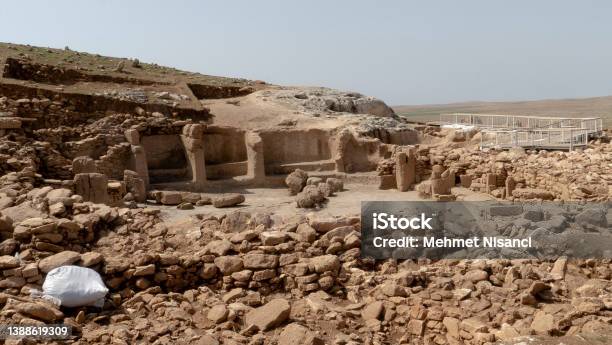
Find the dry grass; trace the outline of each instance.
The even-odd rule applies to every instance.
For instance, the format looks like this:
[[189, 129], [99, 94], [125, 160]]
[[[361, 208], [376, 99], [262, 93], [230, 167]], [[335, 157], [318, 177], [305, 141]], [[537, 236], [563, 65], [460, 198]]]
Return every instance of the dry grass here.
[[[206, 75], [198, 73], [188, 72], [151, 63], [140, 62], [140, 68], [132, 68], [132, 61], [126, 58], [109, 57], [96, 54], [75, 51], [67, 49], [60, 49], [40, 47], [0, 42], [0, 64], [8, 57], [31, 59], [37, 63], [61, 66], [65, 68], [76, 69], [89, 73], [103, 75], [119, 75], [119, 76], [161, 81], [170, 81], [183, 80], [187, 82], [218, 86], [241, 86], [251, 84], [248, 80], [237, 78], [230, 78]], [[125, 67], [123, 72], [118, 74], [115, 70], [120, 61], [124, 61]]]

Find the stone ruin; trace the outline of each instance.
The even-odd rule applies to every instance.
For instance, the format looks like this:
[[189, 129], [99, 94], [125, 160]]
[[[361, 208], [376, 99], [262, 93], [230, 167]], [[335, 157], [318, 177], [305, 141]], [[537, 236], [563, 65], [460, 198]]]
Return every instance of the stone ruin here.
[[[410, 190], [405, 185], [413, 185], [420, 195], [443, 201], [454, 200], [462, 194], [461, 188], [489, 195], [495, 199], [506, 200], [607, 201], [612, 194], [609, 170], [606, 165], [610, 158], [610, 146], [606, 137], [590, 141], [592, 145], [585, 149], [571, 152], [538, 150], [525, 150], [521, 148], [515, 148], [508, 150], [481, 150], [474, 144], [479, 141], [477, 133], [472, 139], [456, 135], [456, 131], [428, 126], [423, 129], [425, 137], [433, 134], [440, 139], [438, 143], [426, 145], [422, 144], [411, 145], [402, 149], [411, 152], [407, 154], [392, 152], [394, 158], [381, 160], [377, 169], [380, 179], [379, 189], [387, 189]], [[455, 193], [450, 190], [456, 187], [460, 188]], [[404, 182], [407, 177], [409, 184]]]
[[[241, 344], [335, 344], [491, 344], [527, 336], [543, 340], [578, 341], [587, 333], [609, 334], [612, 266], [608, 260], [379, 260], [360, 257], [361, 220], [353, 215], [327, 215], [323, 212], [334, 195], [348, 194], [363, 183], [442, 201], [461, 200], [474, 195], [510, 200], [559, 200], [610, 201], [612, 180], [609, 167], [612, 150], [605, 137], [591, 142], [587, 148], [571, 152], [478, 150], [478, 133], [469, 136], [435, 126], [412, 124], [398, 117], [381, 101], [360, 94], [319, 88], [288, 88], [252, 81], [198, 75], [128, 60], [97, 57], [85, 53], [1, 44], [0, 57], [4, 63], [0, 91], [0, 322], [28, 324], [63, 323], [74, 328], [70, 343]], [[104, 307], [60, 308], [30, 295], [31, 290], [39, 290], [47, 272], [62, 265], [89, 267], [99, 273], [110, 291]], [[231, 207], [249, 202], [245, 188], [286, 188], [295, 199], [295, 215], [288, 218]], [[172, 223], [162, 212], [174, 215], [197, 207], [198, 212]], [[10, 339], [5, 344], [35, 344], [31, 339]], [[589, 344], [606, 344], [590, 337]], [[525, 227], [536, 226], [524, 219]]]
[[[368, 126], [369, 133], [359, 134], [364, 129], [339, 123], [332, 126], [304, 127], [256, 127], [245, 121], [241, 127], [212, 124], [223, 114], [212, 114], [199, 100], [220, 99], [247, 95], [263, 87], [246, 81], [219, 79], [223, 86], [213, 86], [192, 81], [173, 81], [122, 75], [126, 68], [102, 73], [83, 72], [82, 68], [73, 68], [37, 62], [24, 54], [19, 57], [7, 57], [0, 85], [1, 102], [3, 111], [0, 124], [2, 132], [50, 143], [52, 149], [40, 153], [41, 166], [46, 184], [70, 187], [89, 201], [114, 202], [120, 200], [129, 192], [133, 198], [134, 180], [139, 190], [138, 201], [143, 202], [142, 181], [147, 192], [158, 189], [200, 192], [231, 187], [281, 186], [285, 175], [297, 169], [311, 171], [324, 178], [337, 178], [345, 174], [373, 172], [379, 160], [389, 155], [389, 147], [416, 142], [416, 132], [391, 120], [396, 129], [386, 129], [382, 125]], [[327, 112], [348, 111], [370, 111], [386, 118], [394, 113], [379, 100], [361, 98], [359, 94], [344, 95], [314, 90], [308, 107], [320, 107], [323, 99]], [[101, 125], [118, 127], [99, 130], [89, 126], [87, 130], [94, 133], [79, 133], [73, 129], [97, 121]], [[113, 188], [113, 199], [104, 195], [104, 182]], [[284, 102], [288, 92], [280, 89], [276, 97]], [[291, 99], [309, 99], [308, 95], [302, 92]], [[114, 120], [106, 116], [114, 112]], [[93, 90], [85, 90], [84, 85]]]

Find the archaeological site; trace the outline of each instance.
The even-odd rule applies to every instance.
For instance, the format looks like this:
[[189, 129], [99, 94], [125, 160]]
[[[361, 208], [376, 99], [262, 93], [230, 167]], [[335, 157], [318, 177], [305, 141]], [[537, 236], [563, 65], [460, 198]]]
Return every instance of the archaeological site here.
[[[3, 344], [111, 344], [286, 345], [431, 345], [540, 344], [595, 345], [612, 344], [612, 255], [603, 258], [535, 257], [448, 259], [375, 259], [362, 255], [362, 201], [492, 202], [507, 205], [550, 203], [578, 205], [576, 210], [562, 215], [529, 211], [506, 214], [495, 224], [505, 232], [551, 231], [573, 221], [587, 224], [590, 232], [611, 233], [612, 167], [611, 132], [599, 115], [572, 116], [515, 114], [446, 113], [431, 121], [412, 121], [398, 114], [382, 100], [357, 93], [318, 87], [279, 86], [263, 81], [208, 76], [125, 58], [114, 58], [70, 50], [1, 43], [0, 54], [0, 325], [66, 325], [71, 334], [60, 339], [23, 336], [2, 337]], [[102, 294], [84, 302], [74, 302], [78, 294], [97, 283]], [[89, 278], [61, 280], [61, 275], [73, 272]], [[53, 295], [59, 284], [67, 291]], [[588, 205], [605, 205], [598, 212]]]

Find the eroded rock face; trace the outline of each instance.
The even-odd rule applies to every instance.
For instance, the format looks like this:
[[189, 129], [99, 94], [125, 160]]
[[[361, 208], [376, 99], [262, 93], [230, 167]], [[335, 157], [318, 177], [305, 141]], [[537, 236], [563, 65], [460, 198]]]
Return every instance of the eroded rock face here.
[[368, 114], [380, 117], [390, 117], [395, 115], [392, 109], [382, 101], [373, 97], [369, 97], [355, 92], [346, 92], [325, 88], [303, 88], [299, 89], [285, 88], [271, 94], [272, 98], [276, 101], [303, 109], [312, 112], [328, 111], [359, 114]]

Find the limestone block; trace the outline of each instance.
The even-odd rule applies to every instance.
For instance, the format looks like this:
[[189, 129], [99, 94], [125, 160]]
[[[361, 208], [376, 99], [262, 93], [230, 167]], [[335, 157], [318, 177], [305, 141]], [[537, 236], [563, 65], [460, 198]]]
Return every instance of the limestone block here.
[[190, 137], [196, 139], [202, 139], [203, 137], [204, 130], [204, 126], [203, 126], [199, 124], [188, 124], [183, 127], [182, 135]]
[[244, 195], [237, 193], [228, 193], [226, 194], [219, 195], [212, 198], [212, 202], [213, 206], [217, 208], [230, 207], [235, 206], [245, 201]]
[[81, 156], [74, 158], [72, 164], [72, 169], [74, 174], [91, 173], [96, 173], [97, 171], [95, 163], [95, 161], [91, 158], [87, 156]]
[[430, 180], [432, 190], [432, 194], [447, 194], [446, 191], [446, 184], [444, 180], [440, 178], [436, 178]]
[[308, 177], [308, 174], [304, 171], [300, 169], [297, 169], [291, 173], [286, 177], [285, 182], [289, 189], [291, 195], [297, 195], [306, 185]]
[[486, 192], [489, 193], [496, 188], [496, 186], [497, 178], [495, 174], [489, 173], [491, 174], [486, 174], [485, 178]]
[[263, 141], [258, 133], [251, 132], [246, 134], [245, 136], [247, 152], [247, 176], [248, 176], [256, 181], [261, 181], [265, 180], [265, 166], [264, 162]]
[[137, 129], [129, 129], [124, 132], [126, 139], [130, 144], [135, 145], [139, 145], [140, 143], [140, 135]]
[[130, 170], [124, 170], [124, 182], [126, 186], [127, 191], [131, 193], [134, 197], [137, 202], [146, 202], [146, 185], [144, 180], [139, 176], [137, 172]]
[[396, 160], [395, 170], [397, 190], [401, 191], [406, 191], [415, 183], [416, 177], [416, 160], [413, 152], [411, 150], [408, 154], [401, 152], [397, 155]]
[[76, 194], [82, 196], [84, 201], [90, 201], [96, 203], [107, 203], [109, 198], [107, 189], [108, 185], [108, 179], [105, 174], [93, 173], [81, 173], [75, 175], [74, 180], [75, 190]]
[[191, 170], [192, 182], [201, 185], [205, 183], [206, 179], [205, 160], [205, 156], [203, 140], [184, 135], [182, 135], [181, 139], [186, 150], [186, 155], [188, 159], [190, 168]]
[[444, 169], [441, 165], [434, 165], [432, 168], [432, 177], [430, 178], [435, 179], [440, 178], [442, 173], [443, 173]]
[[470, 187], [472, 183], [472, 176], [470, 175], [460, 175], [460, 183], [462, 187], [466, 188], [470, 188]]
[[509, 199], [512, 195], [516, 187], [516, 183], [512, 176], [508, 176], [505, 181], [505, 196]]
[[21, 120], [17, 118], [6, 117], [2, 117], [1, 119], [0, 117], [0, 129], [14, 129], [21, 128], [21, 124], [22, 124]]
[[383, 175], [379, 176], [379, 182], [378, 189], [385, 190], [396, 188], [397, 184], [397, 180], [395, 176], [393, 175]]
[[122, 181], [112, 181], [107, 184], [108, 198], [108, 200], [109, 204], [114, 204], [112, 205], [119, 203], [123, 198], [127, 192], [126, 189], [125, 183]]
[[448, 169], [442, 173], [441, 178], [443, 181], [445, 193], [443, 194], [451, 194], [451, 188], [454, 184], [455, 174], [449, 169]]
[[149, 181], [148, 168], [147, 162], [146, 153], [143, 146], [139, 145], [132, 145], [131, 147], [133, 163], [133, 169], [144, 182], [146, 187], [149, 185]]

